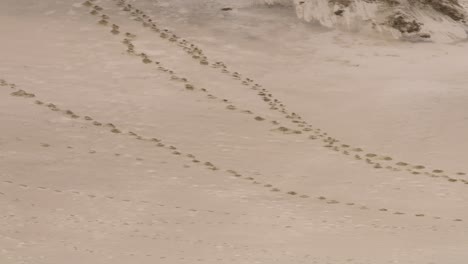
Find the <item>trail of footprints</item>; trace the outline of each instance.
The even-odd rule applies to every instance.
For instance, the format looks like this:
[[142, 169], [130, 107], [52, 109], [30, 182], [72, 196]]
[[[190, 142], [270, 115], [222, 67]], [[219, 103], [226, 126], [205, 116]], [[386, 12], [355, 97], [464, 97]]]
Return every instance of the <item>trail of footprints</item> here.
[[[62, 223], [66, 222], [74, 224], [85, 223], [88, 227], [88, 223], [95, 223], [115, 228], [132, 230], [132, 232], [129, 237], [134, 238], [171, 241], [181, 243], [187, 243], [192, 245], [201, 244], [219, 249], [220, 248], [232, 250], [239, 252], [245, 251], [249, 253], [251, 249], [249, 246], [232, 244], [224, 242], [220, 243], [212, 242], [200, 239], [187, 239], [186, 236], [168, 236], [158, 232], [156, 233], [140, 232], [139, 227], [164, 224], [180, 224], [180, 222], [174, 222], [170, 223], [166, 220], [150, 221], [138, 221], [138, 222], [122, 220], [112, 221], [105, 221], [101, 219], [89, 218], [74, 214], [65, 215], [58, 220]], [[176, 259], [191, 261], [197, 261], [210, 260], [206, 258], [178, 258], [171, 254], [158, 254], [153, 251], [146, 253], [138, 253], [121, 251], [117, 255], [136, 257], [157, 257], [164, 261], [168, 261]], [[109, 256], [109, 252], [103, 252], [95, 248], [83, 248], [81, 244], [80, 246], [73, 245], [68, 241], [62, 241], [63, 243], [73, 247], [75, 251], [81, 251], [92, 254], [105, 255]], [[7, 221], [20, 222], [24, 223], [24, 219], [18, 217], [14, 214], [8, 212], [1, 217]], [[41, 222], [42, 218], [35, 216], [27, 217], [27, 223], [31, 224], [50, 223], [46, 218]], [[272, 251], [265, 249], [257, 250], [255, 255], [258, 257], [259, 252], [261, 257], [271, 256]], [[19, 188], [33, 188], [33, 187], [8, 181], [6, 183], [10, 185], [15, 184]], [[309, 254], [300, 257], [311, 260], [318, 260], [314, 257]], [[203, 222], [202, 224], [213, 225], [217, 222]], [[217, 262], [229, 259], [216, 258]], [[11, 202], [22, 202], [16, 198]], [[0, 192], [0, 197], [6, 194]], [[245, 223], [230, 223], [244, 225]], [[238, 259], [230, 259], [235, 262]], [[153, 212], [152, 216], [157, 216]], [[297, 255], [294, 259], [297, 260]], [[96, 199], [94, 197], [89, 199]], [[42, 192], [44, 189], [40, 189]], [[245, 254], [243, 256], [249, 256]], [[195, 223], [200, 224], [200, 222]], [[181, 251], [180, 253], [185, 253]]]
[[[160, 203], [151, 203], [150, 201], [140, 200], [120, 199], [113, 195], [98, 195], [86, 193], [82, 191], [67, 190], [63, 190], [41, 186], [34, 186], [18, 183], [11, 180], [4, 180], [0, 183], [7, 184], [9, 190], [14, 186], [20, 189], [35, 189], [38, 191], [48, 191], [53, 194], [61, 195], [66, 194], [70, 194], [75, 197], [86, 198], [92, 200], [100, 199], [110, 201], [119, 201], [127, 203], [130, 205], [136, 205], [140, 204], [147, 205], [153, 205], [157, 208], [161, 208], [181, 210], [188, 214], [199, 212], [206, 212], [211, 214], [224, 215], [229, 215], [232, 213], [209, 210], [188, 208], [179, 206], [167, 205]], [[95, 222], [101, 225], [105, 225], [119, 228], [126, 227], [130, 228], [165, 224], [176, 225], [207, 225], [211, 226], [222, 225], [242, 225], [264, 227], [264, 224], [254, 224], [250, 222], [228, 221], [197, 221], [191, 220], [185, 221], [181, 220], [177, 221], [168, 221], [167, 219], [159, 218], [155, 220], [147, 221], [140, 221], [120, 220], [116, 218], [112, 221], [105, 221], [100, 219], [84, 221], [82, 216], [71, 214], [66, 218], [60, 220], [73, 223], [90, 222]], [[236, 250], [244, 250], [249, 248], [224, 242], [222, 244], [206, 241], [199, 239], [188, 239], [178, 236], [164, 236], [158, 233], [154, 234], [136, 232], [129, 236], [157, 240], [164, 240], [195, 244], [203, 244], [215, 247], [227, 247]], [[32, 217], [28, 223], [36, 224], [40, 222], [40, 217]], [[273, 223], [269, 228], [291, 228], [291, 226], [281, 226]], [[9, 214], [2, 217], [11, 220], [16, 216], [13, 214]], [[8, 196], [8, 193], [0, 192], [0, 197], [4, 196]], [[152, 216], [157, 217], [158, 214], [152, 213]], [[269, 252], [265, 250], [262, 250], [265, 254]], [[94, 253], [94, 250], [90, 250], [89, 253]], [[17, 202], [21, 200], [17, 199], [13, 200]]]
[[[148, 55], [142, 52], [137, 52], [135, 45], [132, 41], [136, 36], [134, 34], [127, 32], [122, 42], [126, 47], [126, 52], [140, 59], [143, 63], [148, 64], [153, 66], [157, 66], [157, 70], [165, 73], [170, 76], [170, 80], [181, 83], [184, 89], [188, 91], [196, 91], [200, 92], [205, 93], [207, 98], [217, 101], [226, 105], [226, 109], [239, 112], [245, 114], [253, 115], [254, 114], [251, 110], [245, 109], [241, 109], [234, 105], [230, 100], [218, 97], [211, 93], [205, 88], [199, 88], [192, 84], [189, 79], [178, 75], [172, 70], [166, 67], [159, 61], [154, 60]], [[115, 24], [111, 24], [109, 21], [109, 16], [96, 11], [102, 9], [100, 8], [97, 9], [93, 8], [90, 13], [91, 14], [96, 15], [101, 14], [98, 24], [108, 26], [106, 25], [110, 25], [112, 29], [110, 32], [115, 35], [120, 34], [120, 27]], [[257, 115], [254, 119], [258, 121], [265, 121], [266, 119]], [[280, 123], [277, 121], [271, 121], [278, 125]]]
[[[173, 32], [167, 29], [163, 29], [143, 11], [135, 7], [124, 0], [114, 0], [120, 8], [136, 18], [144, 27], [148, 27], [162, 38], [167, 40], [182, 48], [185, 52], [202, 65], [220, 69], [222, 73], [230, 76], [239, 81], [242, 85], [256, 91], [263, 101], [269, 105], [271, 110], [279, 112], [284, 117], [290, 121], [298, 129], [291, 129], [283, 126], [276, 120], [267, 120], [263, 117], [259, 116], [255, 116], [255, 120], [260, 121], [269, 121], [274, 125], [278, 126], [274, 130], [287, 134], [303, 134], [312, 140], [321, 140], [325, 143], [324, 147], [351, 157], [356, 160], [361, 160], [376, 169], [386, 169], [392, 171], [405, 171], [414, 175], [422, 175], [433, 178], [439, 178], [444, 179], [450, 182], [468, 184], [468, 180], [460, 177], [467, 174], [464, 172], [457, 172], [450, 176], [450, 173], [440, 169], [431, 169], [423, 165], [419, 165], [401, 161], [397, 162], [390, 156], [371, 153], [367, 153], [364, 149], [339, 142], [341, 141], [330, 136], [325, 132], [319, 128], [315, 128], [310, 124], [303, 120], [301, 116], [296, 113], [289, 111], [281, 101], [274, 97], [272, 93], [257, 83], [251, 78], [243, 77], [240, 73], [230, 70], [224, 62], [218, 61], [210, 63], [203, 50], [194, 44], [178, 36]], [[135, 46], [130, 40], [136, 36], [130, 33], [126, 33], [125, 45], [129, 54], [140, 56], [143, 63], [152, 64], [153, 62], [146, 54], [135, 52]], [[185, 83], [185, 88], [189, 90], [195, 90], [195, 87], [189, 83], [187, 79], [176, 75], [173, 71], [162, 66], [159, 62], [155, 62], [159, 70], [166, 72], [171, 74], [171, 79]], [[95, 0], [90, 0], [83, 3], [92, 9], [90, 13], [97, 16], [103, 8], [94, 4]], [[230, 110], [237, 110], [236, 106], [231, 104], [227, 99], [219, 99], [223, 102], [228, 104], [226, 108]], [[108, 25], [109, 16], [105, 15], [101, 15], [101, 19], [98, 24]], [[116, 25], [112, 25], [112, 34], [119, 34], [119, 27]], [[251, 110], [238, 110], [241, 112], [249, 114], [254, 114]], [[207, 94], [208, 98], [215, 99], [219, 98], [211, 94]], [[209, 93], [204, 87], [199, 91]]]
[[[112, 221], [105, 221], [101, 219], [89, 220], [84, 220], [83, 217], [75, 214], [71, 214], [64, 218], [60, 219], [62, 223], [65, 222], [76, 223], [87, 222], [85, 223], [96, 222], [97, 224], [120, 228], [137, 228], [147, 226], [167, 224], [174, 225], [198, 225], [202, 224], [211, 226], [222, 225], [243, 225], [263, 227], [266, 225], [260, 224], [254, 224], [249, 222], [219, 221], [196, 221], [192, 220], [186, 221], [181, 220], [177, 221], [170, 221], [160, 218], [156, 220], [146, 221], [138, 221], [120, 220], [116, 218]], [[54, 188], [39, 186], [39, 187], [15, 182], [11, 180], [4, 180], [0, 183], [6, 184], [10, 191], [12, 186], [22, 189], [35, 189], [39, 191], [48, 191], [54, 194], [71, 194], [78, 197], [94, 200], [100, 198], [104, 200], [115, 201], [121, 201], [129, 204], [133, 203], [135, 205], [140, 204], [149, 205], [150, 201], [138, 201], [127, 199], [120, 199], [112, 195], [100, 195], [88, 194], [81, 191], [75, 191], [71, 190], [67, 191]], [[248, 246], [237, 245], [225, 242], [221, 243], [215, 243], [199, 239], [189, 239], [179, 236], [165, 236], [160, 233], [151, 234], [151, 233], [134, 232], [128, 237], [142, 238], [147, 239], [172, 241], [193, 244], [201, 244], [219, 248], [221, 247], [239, 251], [244, 250], [249, 250]], [[166, 209], [172, 209], [183, 210], [188, 214], [195, 212], [207, 212], [212, 214], [225, 215], [229, 215], [232, 213], [208, 210], [184, 208], [179, 206], [169, 206], [156, 202], [155, 207], [166, 207]], [[1, 217], [7, 220], [21, 222], [21, 220], [13, 214], [8, 214]], [[38, 217], [30, 217], [27, 222], [33, 224], [39, 224], [41, 219]], [[281, 226], [273, 223], [269, 228], [291, 228], [291, 226]], [[265, 256], [271, 255], [271, 251], [263, 249], [260, 252]], [[85, 249], [90, 253], [96, 253], [96, 249]], [[0, 196], [8, 196], [8, 193], [0, 192]], [[162, 256], [161, 259], [166, 259], [170, 257]], [[21, 200], [17, 199], [13, 199], [16, 203]], [[157, 217], [157, 214], [152, 213], [152, 216]], [[218, 261], [224, 260], [217, 258]]]
[[[81, 116], [70, 110], [65, 110], [52, 103], [47, 103], [39, 100], [35, 100], [35, 104], [39, 106], [46, 107], [52, 111], [57, 112], [72, 119], [82, 119], [97, 127], [105, 129], [114, 134], [119, 134], [128, 136], [138, 140], [144, 141], [154, 145], [159, 148], [169, 151], [175, 156], [188, 160], [192, 163], [197, 164], [213, 171], [223, 170], [210, 161], [203, 161], [193, 154], [191, 153], [185, 153], [176, 147], [165, 143], [162, 139], [145, 137], [134, 132], [130, 131], [125, 132], [112, 123], [106, 123], [100, 122], [89, 116]], [[271, 192], [275, 192], [303, 199], [312, 199], [309, 195], [303, 194], [293, 191], [283, 191], [271, 184], [267, 183], [263, 183], [252, 177], [247, 175], [243, 175], [235, 170], [231, 169], [223, 169], [224, 172], [233, 177], [238, 178], [259, 186], [269, 189]], [[372, 209], [364, 205], [360, 205], [350, 202], [344, 202], [332, 199], [325, 196], [318, 196], [315, 200], [330, 205], [335, 205], [339, 204], [361, 210], [370, 210]], [[9, 87], [14, 91], [9, 94], [13, 96], [29, 99], [37, 98], [35, 94], [17, 88], [16, 84], [9, 83], [2, 79], [0, 79], [0, 86]], [[392, 210], [385, 208], [379, 208], [374, 210], [385, 213], [397, 215], [412, 215], [416, 217], [428, 217], [428, 215], [420, 213], [411, 214]], [[453, 220], [451, 221], [460, 222], [464, 220], [458, 218]], [[443, 219], [439, 216], [431, 216], [435, 219]]]
[[[158, 202], [157, 204], [146, 200], [140, 200], [122, 199], [112, 195], [104, 195], [92, 194], [81, 191], [69, 190], [64, 190], [42, 186], [35, 186], [17, 183], [11, 180], [3, 180], [1, 183], [8, 186], [9, 188], [14, 187], [25, 190], [30, 189], [34, 189], [38, 191], [47, 191], [52, 194], [63, 195], [65, 194], [77, 197], [86, 198], [92, 200], [96, 200], [100, 199], [103, 201], [108, 201], [110, 202], [115, 201], [124, 202], [130, 206], [135, 205], [151, 205], [155, 208], [175, 209], [175, 210], [184, 212], [188, 214], [192, 213], [203, 212], [211, 214], [224, 215], [230, 215], [231, 213], [223, 213], [211, 210], [195, 209], [191, 208], [191, 209], [178, 206], [173, 206]], [[263, 225], [250, 222], [228, 221], [207, 221], [183, 220], [169, 221], [168, 219], [158, 218], [159, 219], [148, 221], [124, 221], [116, 219], [113, 220], [121, 223], [118, 225], [123, 225], [127, 226], [136, 225], [171, 224], [176, 225], [196, 225], [200, 224], [211, 225], [223, 225], [227, 224], [232, 225], [263, 226]], [[276, 224], [272, 224], [269, 228], [291, 228], [291, 226], [280, 226]], [[107, 221], [98, 220], [104, 224], [113, 225], [112, 221], [105, 222]], [[8, 194], [3, 192], [2, 191], [1, 196], [5, 196]], [[153, 212], [152, 216], [157, 216]]]
[[[29, 184], [22, 183], [11, 180], [15, 177], [9, 177], [10, 179], [1, 179], [0, 184], [5, 184], [10, 187], [12, 186], [26, 190], [36, 189], [36, 190], [49, 192], [55, 195], [70, 195], [92, 200], [100, 199], [105, 201], [114, 202], [124, 202], [129, 205], [150, 205], [156, 208], [161, 208], [172, 209], [180, 211], [184, 211], [187, 213], [200, 213], [198, 212], [220, 215], [254, 216], [250, 214], [237, 212], [237, 213], [228, 212], [228, 211], [211, 210], [196, 208], [189, 208], [179, 205], [171, 205], [160, 202], [160, 201], [156, 203], [152, 201], [144, 200], [124, 199], [113, 194], [96, 194], [75, 190], [65, 190], [55, 187], [40, 185], [42, 186], [33, 186]], [[290, 221], [296, 222], [296, 220], [302, 220], [310, 223], [317, 219], [308, 218], [298, 219], [293, 217], [277, 215], [272, 218], [275, 219], [284, 219]], [[403, 227], [387, 226], [383, 226], [372, 224], [373, 227], [383, 229], [394, 230], [395, 228], [404, 229]], [[48, 148], [54, 147], [46, 143], [40, 143], [41, 147]], [[271, 220], [272, 217], [255, 215], [256, 218], [267, 218]], [[88, 154], [96, 154], [96, 150], [89, 150]], [[68, 144], [67, 149], [73, 149], [75, 148], [69, 145]], [[246, 223], [239, 223], [231, 222], [231, 224], [248, 224]], [[7, 194], [3, 192], [0, 192], [0, 196]], [[114, 156], [120, 156], [120, 153], [115, 153]], [[293, 228], [290, 226], [284, 226], [287, 228]], [[135, 158], [138, 160], [144, 160], [140, 158]], [[125, 226], [130, 222], [126, 221], [126, 222]], [[207, 222], [208, 225], [210, 222]]]
[[[59, 112], [73, 119], [82, 119], [92, 122], [93, 126], [106, 127], [113, 133], [120, 134], [124, 133], [112, 124], [106, 124], [99, 122], [88, 116], [81, 117], [70, 110], [63, 110], [51, 103], [47, 103], [37, 100], [35, 104], [47, 107], [52, 111]], [[132, 132], [127, 132], [127, 134], [139, 140], [143, 140], [154, 143], [159, 147], [167, 149], [177, 156], [185, 156], [197, 164], [204, 164], [208, 169], [215, 170], [220, 170], [216, 166], [209, 162], [203, 162], [199, 160], [192, 154], [184, 154], [178, 151], [175, 147], [165, 145], [161, 140], [154, 138], [145, 138]], [[466, 180], [452, 178], [443, 174], [443, 171], [437, 170], [430, 172], [424, 171], [424, 166], [413, 166], [407, 163], [399, 162], [395, 165], [407, 168], [411, 173], [418, 174], [423, 174], [432, 177], [440, 177], [445, 178], [452, 182], [460, 181], [467, 184]], [[351, 150], [351, 147], [343, 144], [339, 147], [335, 145], [338, 141], [330, 137], [326, 137], [326, 133], [320, 133], [319, 129], [314, 131], [315, 135], [311, 135], [312, 139], [324, 138], [328, 148], [338, 151], [344, 148], [343, 154], [350, 155], [350, 151], [361, 152], [364, 150], [358, 149]], [[159, 70], [170, 73], [172, 80], [184, 82], [186, 90], [195, 90], [186, 79], [177, 76], [168, 69], [158, 65]], [[288, 118], [292, 119], [294, 123], [303, 128], [303, 131], [311, 131], [309, 125], [305, 126], [305, 122], [294, 122], [301, 119], [298, 115], [293, 113]], [[35, 98], [35, 95], [22, 90], [15, 90], [11, 95], [26, 98]], [[225, 170], [231, 175], [251, 181], [255, 184], [261, 184], [251, 177], [245, 177], [233, 170]], [[377, 160], [381, 158], [390, 162], [391, 158], [383, 158], [370, 153], [365, 155], [367, 162], [372, 164], [373, 160]], [[229, 214], [228, 212], [215, 212], [211, 210], [194, 209], [190, 209], [177, 206], [170, 206], [173, 208], [192, 211], [203, 211], [212, 213]], [[321, 196], [317, 199], [330, 205], [344, 203]], [[221, 68], [224, 73], [231, 74], [223, 63], [218, 62], [211, 65], [216, 68]], [[61, 193], [66, 191], [39, 186], [34, 188], [41, 190], [48, 190], [57, 193]], [[16, 84], [7, 83], [5, 80], [0, 80], [0, 86], [5, 86], [16, 89]], [[203, 55], [198, 57], [193, 55], [203, 65], [208, 65], [207, 58]], [[133, 49], [134, 54], [142, 57], [143, 63], [152, 63], [149, 57], [141, 54], [137, 54]], [[128, 39], [124, 41], [131, 53], [131, 49], [132, 45], [130, 39], [135, 36], [127, 34]], [[72, 194], [85, 196], [92, 199], [98, 198], [98, 195], [81, 193], [72, 193]], [[223, 98], [221, 101], [228, 104], [227, 108], [231, 110], [238, 109], [228, 101]], [[31, 186], [15, 183], [8, 180], [3, 183], [16, 184], [22, 188], [32, 188]], [[113, 24], [111, 34], [119, 34], [119, 27]], [[267, 98], [272, 98], [271, 94], [266, 95], [266, 90], [263, 88], [259, 95]], [[306, 195], [300, 195], [292, 191], [287, 194], [304, 198], [310, 198]], [[263, 185], [273, 191], [280, 192], [280, 190], [269, 184]], [[100, 24], [107, 25], [106, 20], [110, 18], [103, 14]], [[279, 129], [284, 132], [299, 133], [284, 127]], [[148, 203], [148, 201], [133, 201], [125, 199], [120, 199], [125, 202]], [[94, 7], [92, 12], [97, 14], [103, 9]], [[201, 50], [195, 47], [193, 53], [203, 54]], [[162, 38], [167, 38], [171, 33], [166, 30]], [[233, 73], [234, 78], [241, 80], [241, 75]], [[242, 80], [244, 85], [254, 82], [247, 78], [249, 81]], [[278, 108], [287, 113], [284, 106], [280, 105]], [[259, 91], [260, 85], [256, 85], [252, 89]], [[382, 207], [379, 211], [384, 212], [391, 212]], [[239, 110], [242, 112], [252, 114], [249, 110]], [[413, 214], [417, 217], [424, 217], [424, 214]], [[255, 118], [259, 121], [265, 121], [259, 116]], [[101, 198], [112, 200], [109, 195]], [[186, 40], [181, 40], [181, 44], [188, 44]], [[352, 203], [345, 203], [349, 206], [358, 206]], [[404, 213], [396, 212], [392, 212], [397, 215], [403, 215]], [[212, 99], [218, 99], [212, 95], [207, 95]], [[362, 206], [358, 208], [365, 210], [369, 208]], [[174, 36], [172, 41], [176, 42], [178, 38]], [[459, 222], [463, 219], [453, 219], [453, 221]], [[373, 163], [379, 169], [379, 163]], [[203, 261], [203, 259], [194, 259], [194, 261]], [[202, 92], [209, 92], [205, 89], [201, 89]], [[457, 173], [457, 175], [466, 175], [463, 173]], [[359, 157], [364, 160], [364, 155]], [[442, 219], [439, 217], [433, 217], [436, 219]], [[159, 257], [163, 260], [167, 257]], [[275, 103], [280, 102], [275, 99]], [[0, 192], [0, 196], [5, 194]], [[164, 205], [158, 204], [158, 206], [166, 206]], [[272, 101], [265, 100], [267, 103]], [[150, 253], [145, 256], [151, 256]], [[86, 1], [90, 3], [93, 1]]]
[[[171, 205], [160, 202], [156, 202], [145, 200], [134, 200], [126, 198], [122, 198], [117, 196], [113, 194], [109, 194], [101, 195], [93, 193], [88, 193], [83, 191], [73, 190], [65, 190], [48, 186], [34, 186], [22, 183], [16, 182], [10, 179], [6, 180], [2, 180], [2, 184], [14, 185], [21, 188], [26, 189], [36, 189], [42, 191], [47, 191], [56, 194], [67, 194], [75, 196], [80, 196], [85, 198], [94, 199], [101, 199], [111, 201], [118, 201], [128, 203], [138, 204], [145, 205], [151, 205], [157, 208], [162, 207], [170, 209], [195, 213], [199, 212], [212, 214], [219, 215], [231, 215], [231, 212], [204, 209], [196, 208], [188, 208], [183, 206], [177, 205]], [[248, 214], [243, 213], [240, 213], [240, 215], [244, 216]], [[0, 192], [0, 195], [5, 195], [5, 194]]]
[[[38, 186], [17, 182], [11, 178], [7, 179], [3, 178], [0, 183], [8, 187], [8, 191], [13, 187], [22, 190], [35, 190], [41, 192], [47, 192], [51, 195], [68, 195], [75, 197], [92, 201], [115, 202], [121, 202], [131, 207], [140, 205], [147, 206], [152, 206], [157, 209], [175, 210], [188, 214], [206, 213], [211, 215], [224, 216], [234, 215], [239, 216], [254, 216], [246, 213], [233, 213], [231, 212], [184, 207], [184, 206], [166, 204], [159, 201], [157, 202], [145, 200], [137, 200], [119, 197], [113, 194], [98, 194], [75, 190], [64, 190], [56, 187], [44, 186], [45, 185]], [[204, 224], [209, 225], [222, 225], [226, 224], [235, 225], [243, 225], [264, 227], [264, 225], [247, 222], [231, 221], [205, 221], [207, 222], [193, 221], [186, 222], [178, 221], [169, 221], [166, 219], [160, 219], [156, 220], [143, 222], [121, 221], [120, 226], [127, 226], [147, 224], [170, 224], [179, 225], [183, 224], [188, 225]], [[277, 215], [273, 219], [292, 221], [301, 224], [296, 220], [309, 221], [318, 220], [316, 219], [299, 219], [292, 217]], [[397, 229], [405, 229], [404, 227], [390, 226], [384, 226], [374, 223], [370, 224], [375, 228], [392, 230]], [[270, 227], [277, 228], [290, 228], [295, 229], [295, 227], [290, 225], [271, 224]], [[100, 220], [95, 220], [98, 222], [116, 227], [112, 222], [107, 222]], [[9, 193], [0, 191], [0, 197], [8, 197]], [[271, 217], [255, 215], [255, 218], [259, 219], [264, 218], [272, 219]], [[431, 231], [438, 231], [432, 227], [431, 227]], [[157, 216], [153, 212], [152, 216]], [[321, 223], [329, 223], [327, 221]], [[337, 223], [331, 224], [333, 225], [339, 224]], [[435, 219], [441, 219], [436, 217], [435, 217]], [[15, 201], [19, 201], [17, 198]]]
[[[129, 237], [134, 238], [154, 240], [161, 240], [194, 245], [200, 244], [216, 248], [224, 248], [238, 252], [247, 252], [251, 249], [247, 246], [237, 245], [225, 242], [221, 243], [215, 243], [199, 239], [189, 239], [179, 236], [168, 236], [161, 233], [146, 233], [139, 232], [138, 228], [146, 225], [161, 224], [167, 223], [167, 221], [143, 222], [120, 221], [119, 223], [115, 223], [115, 221], [104, 221], [100, 219], [91, 220], [91, 219], [86, 220], [82, 215], [70, 214], [59, 219], [62, 224], [65, 222], [76, 224], [81, 222], [86, 224], [94, 222], [100, 225], [104, 225], [119, 228], [120, 231], [124, 228], [133, 229]], [[70, 241], [61, 241], [65, 246], [72, 246], [74, 251], [79, 251], [86, 253], [108, 257], [112, 253], [113, 257], [121, 256], [140, 257], [156, 257], [163, 261], [184, 260], [192, 262], [193, 261], [201, 261], [210, 260], [223, 261], [228, 259], [219, 258], [213, 259], [202, 257], [204, 258], [182, 257], [178, 258], [173, 254], [159, 254], [154, 250], [144, 253], [140, 253], [121, 251], [103, 252], [101, 248], [87, 248], [80, 245], [78, 246], [70, 243]], [[24, 219], [19, 218], [15, 215], [10, 213], [1, 217], [6, 221], [23, 222], [24, 224]], [[28, 218], [27, 224], [49, 223], [49, 220], [45, 219], [41, 222], [42, 218], [35, 216]], [[263, 249], [256, 252], [263, 254], [260, 256], [268, 256], [272, 253], [270, 251]], [[28, 245], [23, 242], [23, 247]], [[213, 223], [205, 223], [209, 225]]]
[[[229, 224], [236, 225], [248, 225], [252, 226], [252, 223], [246, 222], [206, 221], [208, 222], [192, 221], [169, 221], [166, 219], [160, 219], [149, 221], [138, 221], [120, 220], [116, 218], [112, 221], [106, 221], [101, 219], [87, 220], [82, 216], [73, 213], [60, 218], [61, 223], [67, 222], [75, 224], [80, 223], [90, 223], [94, 222], [100, 225], [104, 225], [122, 230], [122, 228], [131, 228], [136, 229], [128, 237], [156, 240], [172, 241], [182, 243], [187, 243], [193, 245], [200, 244], [210, 246], [216, 248], [225, 248], [230, 250], [245, 251], [249, 252], [250, 247], [241, 245], [237, 245], [225, 242], [219, 243], [212, 242], [200, 239], [188, 239], [184, 236], [169, 236], [158, 233], [139, 232], [138, 228], [148, 226], [165, 224], [178, 225], [195, 225], [204, 224], [212, 226]], [[141, 204], [147, 205], [152, 204], [148, 201], [142, 200], [119, 199], [113, 195], [98, 195], [86, 193], [81, 191], [65, 190], [41, 186], [33, 186], [8, 180], [4, 180], [0, 183], [7, 185], [9, 191], [14, 187], [26, 190], [31, 189], [35, 189], [40, 192], [47, 191], [54, 195], [62, 195], [67, 194], [84, 199], [94, 200], [99, 199], [111, 201], [121, 201], [126, 203], [130, 206]], [[34, 216], [26, 218], [26, 222], [14, 214], [7, 213], [0, 218], [10, 221], [32, 224], [49, 223], [49, 220], [45, 219], [42, 221], [41, 217]], [[182, 210], [189, 214], [193, 212], [202, 212], [215, 213], [221, 215], [229, 215], [232, 213], [198, 209], [190, 209], [179, 206], [167, 205], [159, 203], [153, 203], [157, 207], [166, 207], [166, 209], [173, 209]], [[94, 248], [93, 249], [73, 246], [75, 251], [82, 251], [87, 253], [104, 255], [104, 253]], [[270, 256], [273, 252], [265, 249], [257, 250], [256, 255], [261, 252], [261, 256]], [[271, 227], [276, 228], [293, 228], [290, 226], [281, 226], [273, 224]], [[121, 252], [120, 254], [127, 256], [139, 256], [135, 253], [127, 253]], [[9, 192], [0, 192], [0, 197], [5, 196], [9, 196]], [[160, 259], [165, 260], [173, 259], [173, 257], [161, 256]], [[189, 261], [198, 260], [208, 260], [205, 258], [198, 258], [194, 259], [185, 259]], [[151, 254], [145, 254], [140, 256], [155, 257], [154, 252]], [[21, 200], [17, 198], [13, 198], [12, 202], [20, 202]], [[41, 146], [48, 148], [52, 146], [42, 143]], [[302, 257], [305, 258], [311, 258], [310, 254]], [[212, 260], [223, 261], [224, 259], [218, 258]], [[152, 213], [152, 216], [157, 217], [157, 213]], [[34, 206], [38, 205], [35, 202]], [[258, 225], [259, 227], [264, 225]]]

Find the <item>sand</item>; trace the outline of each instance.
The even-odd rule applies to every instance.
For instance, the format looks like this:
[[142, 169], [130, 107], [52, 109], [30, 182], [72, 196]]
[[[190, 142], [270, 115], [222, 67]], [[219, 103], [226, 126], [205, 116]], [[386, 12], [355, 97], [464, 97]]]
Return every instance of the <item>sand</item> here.
[[0, 198], [0, 264], [114, 263], [292, 263], [368, 263], [463, 264], [468, 258], [468, 207], [467, 123], [468, 42], [445, 44], [400, 42], [338, 31], [332, 31], [300, 21], [288, 8], [256, 6], [246, 1], [50, 1], [2, 0], [0, 4]]

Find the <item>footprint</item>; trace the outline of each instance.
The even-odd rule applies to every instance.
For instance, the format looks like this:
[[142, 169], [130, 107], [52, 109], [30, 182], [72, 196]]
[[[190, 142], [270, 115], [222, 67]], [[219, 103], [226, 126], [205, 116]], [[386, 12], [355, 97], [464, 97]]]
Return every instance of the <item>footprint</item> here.
[[83, 4], [84, 6], [91, 7], [93, 4], [89, 1], [85, 1]]
[[31, 93], [28, 93], [23, 90], [19, 90], [17, 91], [10, 94], [10, 95], [14, 96], [27, 98], [31, 98], [35, 97], [35, 95]]
[[102, 19], [98, 21], [98, 24], [103, 25], [108, 25], [108, 21], [104, 19]]

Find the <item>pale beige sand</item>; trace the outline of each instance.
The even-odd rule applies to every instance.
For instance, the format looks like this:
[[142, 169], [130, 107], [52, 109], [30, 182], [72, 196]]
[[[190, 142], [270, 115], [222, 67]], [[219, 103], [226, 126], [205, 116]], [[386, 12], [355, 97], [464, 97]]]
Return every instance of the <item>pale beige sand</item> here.
[[[336, 32], [328, 32], [301, 23], [287, 10], [253, 7], [236, 10], [231, 14], [202, 12], [199, 6], [176, 1], [138, 1], [126, 12], [114, 1], [95, 1], [89, 8], [76, 1], [27, 1], [5, 0], [0, 2], [0, 122], [0, 200], [2, 211], [0, 222], [0, 264], [115, 263], [370, 263], [463, 264], [468, 259], [467, 156], [467, 43], [419, 45], [384, 41]], [[157, 28], [152, 29], [148, 19], [156, 20]], [[131, 16], [137, 7], [144, 11]], [[193, 49], [190, 44], [197, 45], [203, 52]], [[92, 14], [94, 4], [100, 7]], [[170, 32], [160, 33], [166, 26]]]

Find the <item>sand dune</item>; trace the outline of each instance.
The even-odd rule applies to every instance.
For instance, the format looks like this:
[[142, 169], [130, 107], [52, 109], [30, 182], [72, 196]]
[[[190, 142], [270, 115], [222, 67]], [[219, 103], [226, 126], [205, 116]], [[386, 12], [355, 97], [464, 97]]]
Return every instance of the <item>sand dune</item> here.
[[1, 63], [0, 68], [0, 201], [4, 212], [0, 218], [0, 263], [171, 263], [429, 263], [462, 264], [467, 258], [468, 186], [466, 100], [468, 94], [466, 68], [467, 44], [420, 44], [396, 42], [324, 29], [298, 21], [287, 7], [267, 7], [237, 4], [227, 11], [225, 2], [143, 1], [46, 1], [34, 2], [7, 0], [0, 2]]

